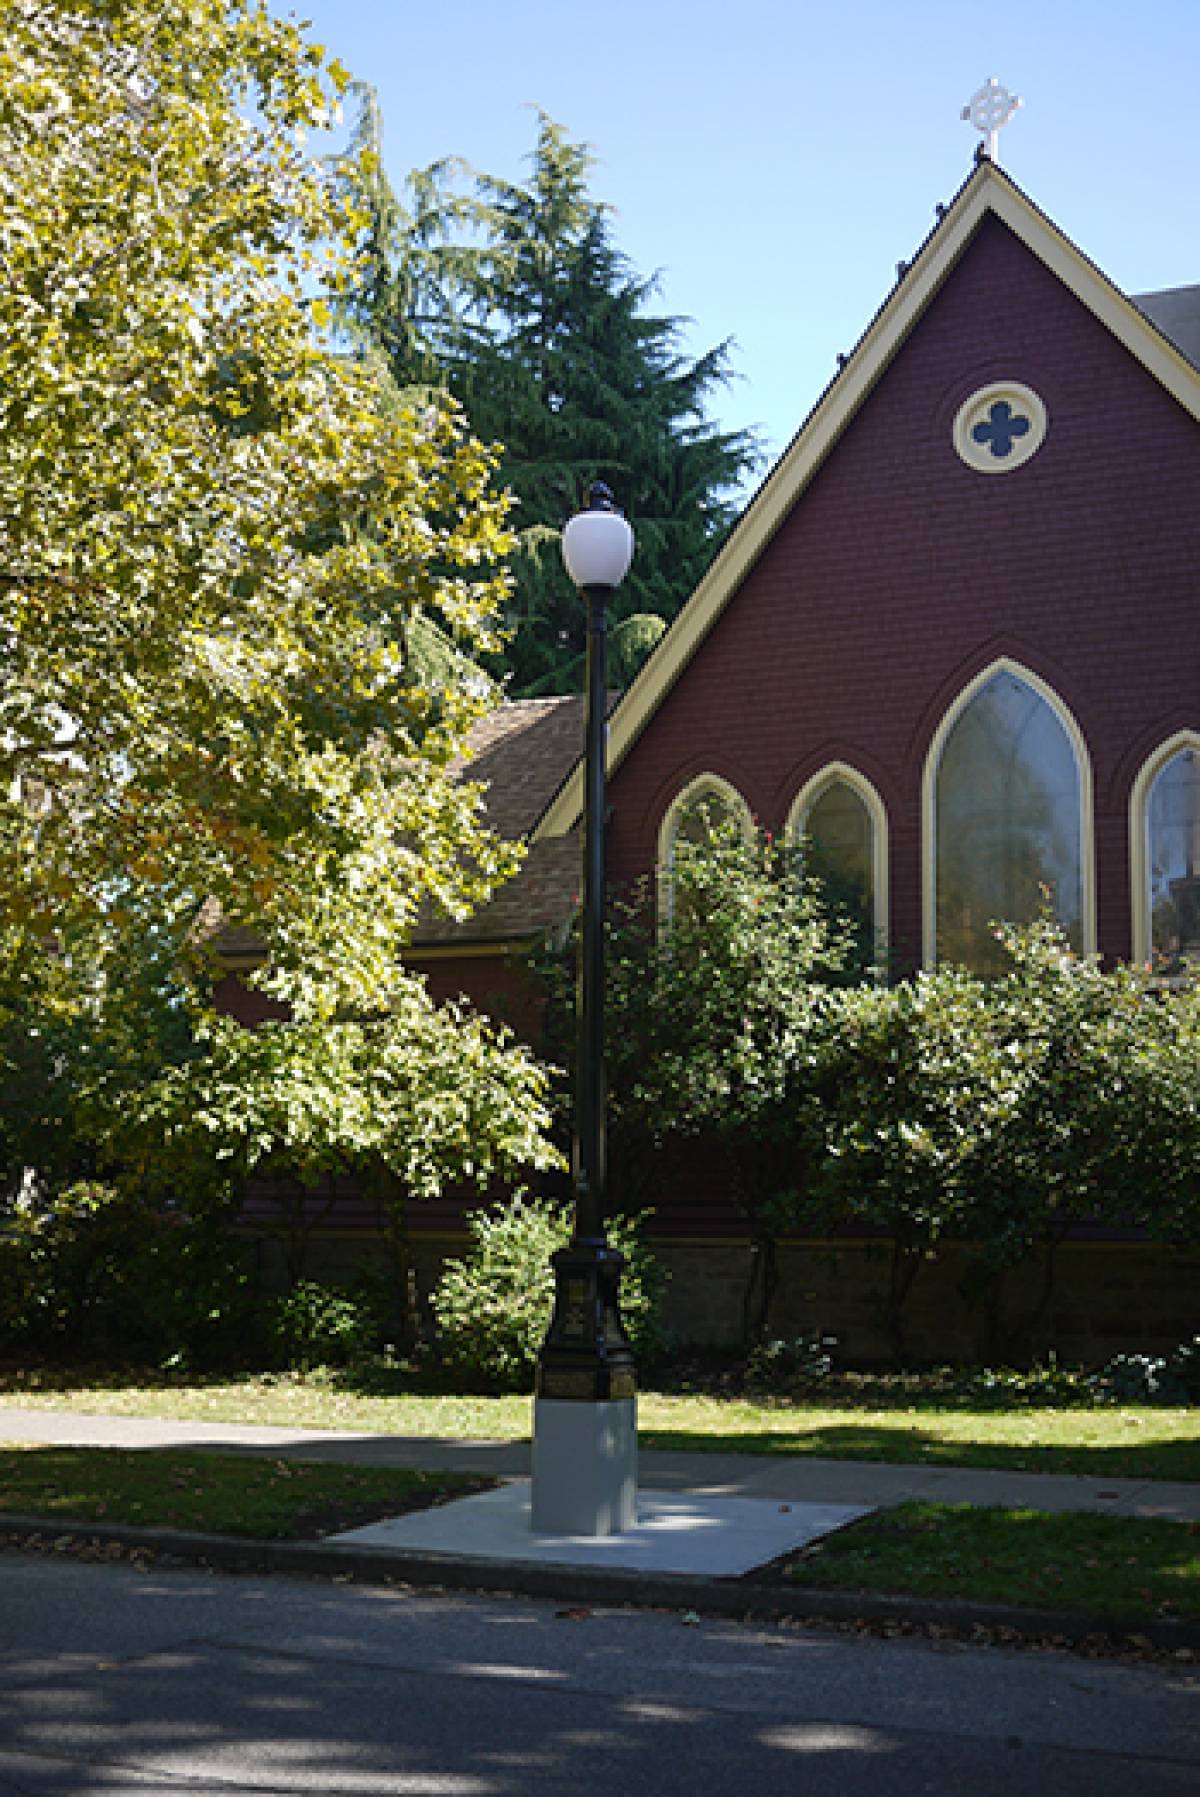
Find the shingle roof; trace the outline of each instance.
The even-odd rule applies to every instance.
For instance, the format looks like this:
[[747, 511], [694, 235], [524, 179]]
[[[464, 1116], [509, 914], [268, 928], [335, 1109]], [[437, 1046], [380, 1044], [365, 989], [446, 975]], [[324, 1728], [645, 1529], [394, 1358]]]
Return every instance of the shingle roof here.
[[[570, 696], [508, 703], [480, 722], [468, 738], [469, 754], [459, 766], [463, 776], [486, 786], [485, 815], [489, 826], [505, 840], [526, 839], [582, 754], [584, 718], [582, 697]], [[528, 939], [562, 926], [570, 916], [579, 892], [581, 847], [578, 829], [563, 835], [531, 843], [519, 872], [484, 906], [463, 922], [441, 919], [425, 920], [413, 935], [414, 949]]]
[[1192, 363], [1200, 368], [1200, 286], [1194, 285], [1132, 296], [1133, 302]]
[[469, 755], [458, 765], [465, 777], [488, 786], [486, 813], [491, 827], [504, 838], [515, 839], [531, 830], [583, 750], [583, 697], [569, 696], [511, 702], [500, 707], [478, 723], [468, 738]]

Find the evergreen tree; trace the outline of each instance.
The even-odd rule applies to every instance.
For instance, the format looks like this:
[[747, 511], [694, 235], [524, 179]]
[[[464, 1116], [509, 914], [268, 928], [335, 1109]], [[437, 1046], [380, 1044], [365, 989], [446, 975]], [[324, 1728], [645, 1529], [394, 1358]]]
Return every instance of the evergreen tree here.
[[578, 689], [582, 682], [584, 616], [558, 560], [558, 533], [594, 478], [609, 483], [638, 534], [638, 554], [613, 609], [613, 678], [627, 682], [699, 579], [733, 517], [736, 487], [759, 460], [751, 432], [720, 433], [705, 415], [711, 391], [731, 377], [728, 341], [692, 361], [679, 350], [684, 321], [647, 312], [655, 283], [639, 278], [613, 240], [610, 210], [589, 194], [592, 154], [543, 113], [527, 183], [479, 175], [469, 198], [453, 190], [451, 163], [411, 175], [403, 204], [381, 174], [378, 104], [367, 95], [359, 122], [355, 153], [366, 154], [370, 180], [358, 193], [367, 215], [365, 274], [350, 308], [358, 340], [382, 348], [400, 386], [420, 386], [432, 370], [464, 406], [476, 433], [503, 446], [501, 476], [517, 500], [508, 647], [493, 671], [507, 674], [514, 696]]

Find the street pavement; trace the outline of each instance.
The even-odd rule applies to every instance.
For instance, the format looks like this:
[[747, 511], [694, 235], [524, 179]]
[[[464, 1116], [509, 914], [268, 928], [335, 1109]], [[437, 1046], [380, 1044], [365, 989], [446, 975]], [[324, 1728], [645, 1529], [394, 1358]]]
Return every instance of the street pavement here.
[[1084, 1660], [1074, 1656], [713, 1621], [683, 1614], [413, 1592], [283, 1577], [265, 1579], [0, 1555], [0, 1797], [88, 1797], [92, 1793], [354, 1797], [415, 1792], [462, 1797], [539, 1797], [551, 1793], [621, 1797], [915, 1797], [919, 1793], [1002, 1797], [1172, 1797], [1200, 1789], [1200, 1678], [1194, 1668]]

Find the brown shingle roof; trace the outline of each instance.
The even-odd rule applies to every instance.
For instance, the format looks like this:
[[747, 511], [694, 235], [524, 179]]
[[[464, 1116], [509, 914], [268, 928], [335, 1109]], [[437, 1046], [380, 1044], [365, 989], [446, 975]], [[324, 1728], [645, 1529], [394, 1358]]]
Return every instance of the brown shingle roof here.
[[[479, 723], [469, 737], [470, 756], [460, 765], [463, 776], [486, 786], [485, 817], [492, 830], [509, 841], [526, 838], [583, 752], [583, 697], [570, 696], [508, 703]], [[520, 870], [487, 904], [461, 923], [446, 919], [426, 919], [414, 933], [413, 948], [529, 939], [560, 927], [569, 919], [579, 893], [581, 850], [579, 831], [530, 843]]]
[[468, 739], [469, 755], [459, 766], [464, 776], [487, 786], [486, 816], [491, 827], [506, 839], [517, 839], [530, 831], [583, 751], [583, 698], [570, 696], [512, 702], [501, 707], [476, 724]]
[[[486, 788], [484, 811], [489, 828], [506, 840], [526, 839], [583, 751], [583, 697], [569, 696], [507, 703], [480, 721], [468, 737], [468, 752], [455, 771]], [[519, 871], [489, 902], [464, 921], [427, 917], [414, 930], [413, 949], [529, 940], [566, 925], [577, 902], [581, 870], [581, 835], [576, 831], [530, 844]], [[246, 965], [264, 957], [262, 940], [254, 930], [221, 924], [219, 911], [213, 906], [203, 934], [215, 937], [221, 954], [231, 963]]]

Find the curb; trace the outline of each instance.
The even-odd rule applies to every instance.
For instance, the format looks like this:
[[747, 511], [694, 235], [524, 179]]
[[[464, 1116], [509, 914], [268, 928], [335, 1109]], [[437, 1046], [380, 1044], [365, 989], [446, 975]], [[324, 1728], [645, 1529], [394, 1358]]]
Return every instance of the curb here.
[[604, 1607], [674, 1609], [734, 1619], [938, 1630], [950, 1635], [995, 1634], [1007, 1642], [1101, 1647], [1122, 1652], [1200, 1653], [1200, 1622], [1085, 1614], [960, 1600], [770, 1586], [751, 1574], [736, 1578], [699, 1578], [689, 1575], [569, 1567], [434, 1553], [409, 1554], [391, 1549], [312, 1542], [275, 1542], [208, 1533], [117, 1525], [74, 1524], [8, 1513], [0, 1524], [0, 1551], [57, 1553], [110, 1549], [235, 1573], [276, 1573], [441, 1590], [547, 1599]]

